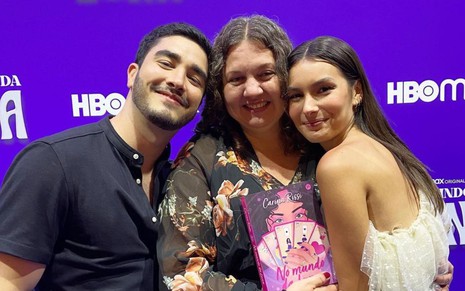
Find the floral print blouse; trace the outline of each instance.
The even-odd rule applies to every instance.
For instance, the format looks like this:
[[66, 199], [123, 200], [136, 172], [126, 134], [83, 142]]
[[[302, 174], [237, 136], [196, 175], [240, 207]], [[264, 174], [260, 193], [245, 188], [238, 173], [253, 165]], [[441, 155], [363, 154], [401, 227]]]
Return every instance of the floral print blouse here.
[[[261, 167], [256, 157], [251, 157], [245, 160], [239, 159], [231, 148], [227, 148], [221, 140], [203, 135], [193, 139], [184, 146], [174, 164], [174, 169], [170, 175], [165, 186], [165, 197], [160, 207], [161, 219], [157, 249], [160, 266], [164, 281], [170, 290], [260, 290], [261, 285], [239, 197], [252, 193], [275, 188], [283, 185]], [[291, 183], [295, 183], [311, 179], [314, 175], [317, 161], [302, 157]]]

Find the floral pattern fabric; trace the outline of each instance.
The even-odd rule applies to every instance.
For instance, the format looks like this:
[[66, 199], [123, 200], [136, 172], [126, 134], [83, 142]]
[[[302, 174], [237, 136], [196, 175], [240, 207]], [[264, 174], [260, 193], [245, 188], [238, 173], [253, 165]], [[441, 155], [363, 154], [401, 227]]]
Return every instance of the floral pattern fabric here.
[[[240, 197], [248, 194], [280, 187], [281, 183], [261, 167], [256, 157], [252, 156], [244, 160], [237, 157], [234, 151], [224, 145], [222, 141], [209, 136], [200, 136], [193, 139], [184, 146], [174, 164], [175, 168], [170, 175], [165, 186], [165, 197], [160, 207], [161, 221], [157, 251], [164, 282], [172, 290], [260, 290], [261, 286], [240, 201]], [[291, 182], [295, 183], [311, 179], [314, 175], [316, 161], [302, 158]]]

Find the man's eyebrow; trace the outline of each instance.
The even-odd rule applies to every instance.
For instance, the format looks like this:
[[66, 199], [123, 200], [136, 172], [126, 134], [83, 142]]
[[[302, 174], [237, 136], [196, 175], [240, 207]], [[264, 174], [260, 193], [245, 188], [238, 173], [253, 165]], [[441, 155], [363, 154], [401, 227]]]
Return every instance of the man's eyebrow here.
[[193, 70], [198, 74], [199, 74], [201, 78], [205, 81], [207, 80], [207, 73], [200, 68], [199, 66], [194, 64], [193, 66]]
[[[164, 56], [174, 60], [177, 62], [180, 62], [182, 58], [179, 54], [173, 52], [168, 50], [160, 50], [155, 53], [156, 56]], [[199, 73], [200, 77], [204, 79], [204, 82], [207, 78], [207, 73], [198, 66], [199, 65], [194, 64], [193, 66], [192, 64], [192, 68], [198, 75]]]
[[178, 62], [181, 60], [181, 56], [180, 55], [175, 53], [168, 50], [160, 50], [155, 53], [156, 56], [165, 56]]

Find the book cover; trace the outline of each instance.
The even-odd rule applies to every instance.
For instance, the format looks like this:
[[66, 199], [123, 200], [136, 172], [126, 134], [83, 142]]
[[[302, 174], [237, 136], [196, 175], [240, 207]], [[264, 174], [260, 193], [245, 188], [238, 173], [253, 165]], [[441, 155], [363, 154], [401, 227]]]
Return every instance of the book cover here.
[[286, 186], [276, 189], [251, 194], [241, 197], [241, 202], [243, 207], [256, 262], [259, 270], [263, 291], [280, 291], [287, 288], [294, 282], [321, 272], [327, 272], [331, 274], [330, 283], [337, 283], [326, 229], [323, 224], [323, 220], [318, 202], [311, 182], [307, 181]]

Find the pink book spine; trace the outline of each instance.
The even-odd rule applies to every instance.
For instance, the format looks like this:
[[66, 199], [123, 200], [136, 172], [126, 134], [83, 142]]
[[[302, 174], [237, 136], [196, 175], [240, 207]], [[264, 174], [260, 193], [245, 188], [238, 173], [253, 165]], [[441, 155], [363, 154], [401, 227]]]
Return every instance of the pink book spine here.
[[241, 203], [244, 210], [243, 212], [244, 212], [246, 223], [249, 231], [249, 235], [254, 255], [260, 278], [262, 285], [262, 290], [264, 291], [268, 291], [266, 284], [266, 281], [264, 276], [263, 269], [259, 256], [257, 248], [258, 243], [256, 241], [255, 236], [250, 218], [249, 213], [248, 206], [246, 202], [244, 197], [241, 197]]

